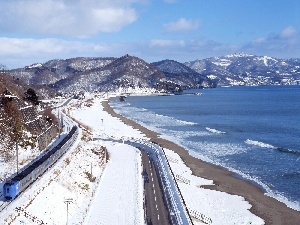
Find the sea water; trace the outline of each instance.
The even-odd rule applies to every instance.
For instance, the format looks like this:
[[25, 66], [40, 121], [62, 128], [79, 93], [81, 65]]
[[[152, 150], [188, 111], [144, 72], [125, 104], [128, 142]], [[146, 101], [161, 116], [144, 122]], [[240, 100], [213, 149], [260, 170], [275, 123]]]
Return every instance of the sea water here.
[[[227, 168], [239, 176], [256, 183], [264, 189], [267, 194], [283, 202], [293, 209], [300, 210], [300, 86], [265, 86], [261, 87], [235, 87], [185, 91], [183, 95], [159, 96], [128, 96], [124, 102], [120, 102], [117, 98], [110, 103], [115, 111], [161, 134], [163, 138], [168, 139], [184, 147], [194, 156], [211, 163]], [[201, 92], [203, 95], [196, 95], [195, 92]]]

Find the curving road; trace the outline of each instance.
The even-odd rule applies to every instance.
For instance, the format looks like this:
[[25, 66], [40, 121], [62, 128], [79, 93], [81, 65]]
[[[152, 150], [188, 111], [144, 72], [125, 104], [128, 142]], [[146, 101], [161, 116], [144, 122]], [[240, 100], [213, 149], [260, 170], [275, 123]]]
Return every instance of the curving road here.
[[147, 224], [163, 224], [165, 225], [170, 224], [168, 218], [168, 212], [164, 203], [162, 192], [158, 182], [157, 173], [153, 164], [153, 162], [150, 158], [147, 152], [142, 150], [141, 152], [142, 154], [143, 171], [144, 181], [145, 198], [147, 199], [145, 200], [146, 206], [146, 218]]

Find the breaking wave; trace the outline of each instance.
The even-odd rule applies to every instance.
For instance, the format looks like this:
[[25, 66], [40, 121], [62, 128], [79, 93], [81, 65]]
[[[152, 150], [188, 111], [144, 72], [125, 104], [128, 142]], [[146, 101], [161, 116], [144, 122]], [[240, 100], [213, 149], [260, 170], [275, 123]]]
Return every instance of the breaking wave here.
[[263, 148], [275, 149], [276, 147], [274, 146], [263, 142], [251, 140], [249, 139], [248, 138], [245, 142], [246, 144], [251, 145], [257, 146]]
[[212, 133], [220, 134], [224, 134], [227, 132], [220, 131], [212, 128], [206, 127], [206, 130]]
[[193, 122], [177, 119], [172, 117], [159, 114], [155, 113], [144, 108], [139, 108], [123, 104], [124, 105], [116, 104], [111, 104], [115, 111], [120, 114], [126, 117], [141, 123], [150, 125], [154, 127], [171, 126], [182, 126], [191, 125], [195, 125], [198, 124]]
[[300, 151], [288, 149], [288, 148], [279, 147], [273, 146], [273, 145], [258, 141], [255, 141], [248, 139], [245, 142], [246, 144], [251, 145], [257, 146], [262, 148], [266, 148], [276, 150], [280, 152], [285, 153], [297, 155], [300, 155]]

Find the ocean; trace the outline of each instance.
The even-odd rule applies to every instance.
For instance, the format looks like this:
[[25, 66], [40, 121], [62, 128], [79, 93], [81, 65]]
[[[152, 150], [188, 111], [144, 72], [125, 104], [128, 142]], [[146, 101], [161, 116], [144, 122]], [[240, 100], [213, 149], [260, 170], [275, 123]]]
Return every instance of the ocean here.
[[[160, 96], [128, 96], [123, 103], [117, 98], [113, 99], [110, 104], [116, 112], [139, 123], [147, 128], [161, 133], [163, 138], [170, 140], [186, 148], [190, 154], [207, 162], [227, 168], [241, 178], [249, 180], [263, 188], [268, 195], [277, 199], [292, 208], [300, 211], [300, 86], [261, 86], [257, 87], [233, 87], [185, 91], [182, 95]], [[203, 95], [194, 95], [198, 92]]]

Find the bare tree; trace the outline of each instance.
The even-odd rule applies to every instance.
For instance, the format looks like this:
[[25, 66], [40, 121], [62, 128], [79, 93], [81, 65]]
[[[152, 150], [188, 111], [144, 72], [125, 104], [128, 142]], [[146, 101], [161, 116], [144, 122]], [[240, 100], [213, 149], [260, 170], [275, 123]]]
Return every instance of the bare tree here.
[[14, 146], [15, 146], [22, 141], [24, 128], [22, 120], [22, 115], [20, 111], [16, 102], [7, 98], [4, 97], [3, 104], [3, 108], [1, 112], [1, 133], [3, 133], [3, 137], [7, 140], [4, 140], [5, 150], [4, 154], [6, 159], [8, 159], [12, 157], [12, 155], [15, 155], [14, 150]]

